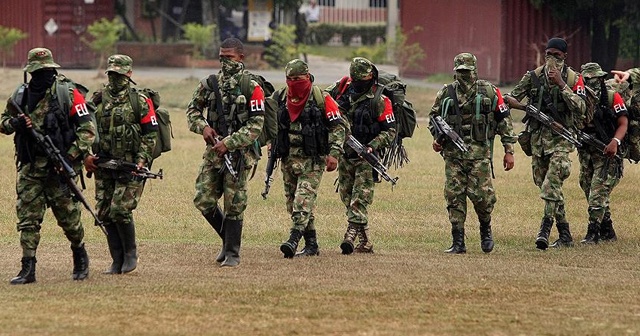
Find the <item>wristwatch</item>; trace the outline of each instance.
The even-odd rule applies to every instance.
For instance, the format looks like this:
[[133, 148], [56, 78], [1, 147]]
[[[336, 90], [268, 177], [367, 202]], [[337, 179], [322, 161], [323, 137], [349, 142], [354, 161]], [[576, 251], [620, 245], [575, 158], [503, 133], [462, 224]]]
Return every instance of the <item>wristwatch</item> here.
[[514, 155], [514, 151], [512, 150], [505, 150], [505, 154], [509, 154]]
[[616, 141], [618, 146], [622, 145], [621, 144], [621, 140], [617, 138], [613, 137], [613, 141], [614, 139]]

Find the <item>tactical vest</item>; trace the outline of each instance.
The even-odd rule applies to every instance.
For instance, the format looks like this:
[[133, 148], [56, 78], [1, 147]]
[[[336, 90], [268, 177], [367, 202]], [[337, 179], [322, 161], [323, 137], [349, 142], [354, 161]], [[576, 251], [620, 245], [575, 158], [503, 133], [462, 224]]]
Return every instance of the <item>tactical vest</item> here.
[[279, 106], [278, 115], [278, 144], [277, 157], [279, 158], [288, 157], [291, 147], [298, 148], [302, 148], [305, 156], [312, 157], [324, 156], [329, 153], [330, 147], [328, 142], [329, 130], [324, 109], [324, 97], [318, 87], [312, 86], [312, 92], [303, 110], [294, 123], [292, 128], [290, 117], [286, 107], [286, 88], [280, 91], [278, 97]]
[[[96, 111], [97, 127], [98, 133], [100, 134], [99, 147], [95, 149], [97, 153], [104, 153], [116, 158], [122, 158], [133, 163], [138, 152], [141, 144], [141, 133], [142, 131], [140, 123], [141, 117], [134, 109], [131, 102], [132, 99], [140, 99], [140, 95], [136, 93], [132, 94], [128, 93], [119, 101], [114, 100], [106, 88], [101, 91], [101, 100]], [[108, 110], [104, 108], [108, 106]]]
[[247, 102], [250, 100], [253, 93], [251, 85], [251, 78], [250, 73], [242, 73], [232, 77], [238, 82], [232, 87], [219, 87], [218, 76], [210, 76], [211, 80], [206, 80], [200, 81], [208, 92], [207, 99], [209, 103], [207, 117], [207, 121], [212, 128], [219, 134], [225, 137], [239, 130], [251, 117]]
[[460, 106], [456, 91], [455, 85], [451, 84], [447, 86], [448, 90], [446, 98], [443, 99], [441, 106], [441, 115], [454, 130], [461, 136], [479, 142], [486, 142], [493, 139], [497, 125], [495, 113], [495, 109], [497, 105], [497, 98], [495, 92], [491, 83], [484, 80], [477, 80], [476, 84], [477, 88], [475, 96], [469, 99]]
[[608, 143], [615, 134], [617, 127], [617, 118], [611, 107], [611, 103], [613, 102], [615, 90], [606, 90], [606, 93], [602, 92], [599, 98], [592, 121], [587, 125], [583, 131], [596, 136], [600, 140], [606, 143]]
[[[565, 127], [570, 127], [574, 126], [573, 118], [571, 113], [568, 113], [568, 106], [564, 101], [561, 94], [561, 89], [554, 85], [553, 87], [549, 88], [546, 81], [540, 80], [540, 76], [544, 74], [544, 66], [543, 66], [529, 72], [531, 76], [531, 95], [530, 100], [539, 110], [551, 116]], [[578, 76], [574, 70], [565, 65], [565, 66], [562, 72], [562, 78], [567, 84], [569, 88], [573, 88], [577, 82]], [[549, 95], [552, 102], [555, 106], [558, 114], [551, 112], [544, 102], [543, 96], [545, 93]], [[533, 120], [531, 126], [532, 130], [540, 127], [539, 123]], [[537, 77], [539, 85], [536, 85], [534, 75]]]

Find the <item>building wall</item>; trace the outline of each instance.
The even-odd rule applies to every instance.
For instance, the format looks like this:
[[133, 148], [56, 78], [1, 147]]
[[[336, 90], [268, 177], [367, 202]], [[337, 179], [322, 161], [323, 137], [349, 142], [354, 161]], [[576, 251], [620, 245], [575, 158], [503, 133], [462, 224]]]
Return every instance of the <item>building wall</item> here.
[[[544, 48], [548, 39], [555, 36], [565, 37], [569, 43], [568, 64], [579, 69], [580, 65], [588, 61], [590, 57], [590, 46], [588, 32], [578, 25], [571, 25], [553, 20], [550, 15], [533, 7], [528, 0], [430, 0], [426, 2], [418, 0], [402, 0], [401, 5], [401, 21], [403, 31], [408, 32], [416, 26], [422, 26], [422, 30], [409, 35], [409, 43], [419, 42], [427, 55], [420, 68], [410, 69], [401, 75], [412, 77], [423, 77], [438, 73], [452, 73], [453, 59], [459, 52], [473, 52], [478, 58], [478, 71], [481, 78], [502, 83], [517, 82], [527, 70], [535, 67], [543, 58]], [[422, 8], [419, 12], [411, 8]]]
[[[93, 4], [83, 0], [2, 0], [3, 7], [0, 13], [0, 21], [3, 26], [17, 28], [29, 34], [27, 38], [19, 42], [14, 50], [14, 55], [8, 58], [7, 66], [24, 66], [26, 62], [26, 55], [31, 48], [38, 47], [45, 47], [52, 50], [55, 62], [64, 67], [94, 67], [96, 61], [94, 52], [83, 42], [82, 38], [91, 38], [87, 31], [87, 26], [102, 17], [113, 18], [114, 14], [114, 0], [94, 0]], [[44, 26], [51, 18], [59, 28], [52, 35], [46, 32]]]

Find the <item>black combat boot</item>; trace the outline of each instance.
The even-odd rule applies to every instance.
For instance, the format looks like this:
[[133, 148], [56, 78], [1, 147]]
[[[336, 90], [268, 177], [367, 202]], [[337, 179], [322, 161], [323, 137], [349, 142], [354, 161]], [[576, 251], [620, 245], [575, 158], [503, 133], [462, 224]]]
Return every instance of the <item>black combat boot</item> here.
[[596, 244], [599, 242], [600, 236], [600, 225], [598, 222], [590, 221], [588, 225], [587, 232], [585, 238], [580, 242], [583, 244]]
[[572, 236], [570, 232], [570, 228], [569, 223], [557, 223], [556, 226], [559, 234], [559, 238], [552, 244], [549, 246], [554, 248], [567, 247], [573, 247], [574, 244]]
[[85, 248], [85, 244], [83, 242], [80, 247], [75, 247], [71, 246], [73, 257], [73, 264], [74, 264], [72, 276], [73, 280], [85, 280], [89, 275], [89, 259]]
[[358, 231], [358, 225], [353, 223], [349, 223], [343, 239], [343, 241], [340, 246], [342, 253], [347, 255], [353, 253], [354, 249], [354, 242], [356, 238]]
[[14, 285], [18, 285], [32, 283], [36, 281], [35, 273], [36, 267], [36, 257], [24, 257], [21, 259], [22, 267], [18, 275], [10, 280], [10, 284]]
[[546, 250], [549, 246], [549, 237], [551, 229], [553, 225], [553, 218], [549, 217], [546, 217], [542, 219], [540, 230], [537, 236], [536, 241], [536, 248], [542, 250]]
[[451, 228], [452, 240], [452, 246], [448, 249], [444, 251], [445, 253], [456, 254], [462, 254], [466, 253], [465, 239], [464, 234], [464, 228], [459, 229], [457, 228]]
[[613, 227], [613, 223], [609, 213], [606, 213], [601, 223], [600, 228], [600, 241], [616, 241], [617, 237], [615, 231]]
[[359, 225], [358, 228], [358, 236], [359, 242], [354, 251], [357, 253], [373, 253], [373, 245], [368, 235], [368, 229], [367, 225]]
[[120, 235], [122, 241], [124, 254], [122, 267], [121, 269], [122, 273], [128, 273], [134, 271], [137, 267], [138, 258], [137, 251], [135, 230], [135, 226], [133, 222], [125, 224], [119, 224], [118, 231]]
[[481, 220], [480, 225], [481, 248], [483, 252], [488, 253], [492, 252], [494, 245], [493, 236], [492, 238], [491, 221], [483, 222]]
[[303, 256], [317, 256], [320, 254], [319, 249], [318, 242], [317, 244], [316, 230], [305, 230], [303, 236], [305, 241], [305, 245], [303, 249], [295, 254], [296, 257]]
[[243, 222], [242, 220], [232, 220], [225, 218], [223, 226], [224, 226], [225, 237], [224, 242], [224, 252], [225, 258], [220, 267], [234, 267], [240, 265], [240, 252], [242, 232]]
[[112, 224], [105, 225], [105, 229], [107, 232], [107, 241], [112, 261], [111, 267], [102, 273], [104, 274], [122, 274], [122, 265], [124, 261], [124, 251], [121, 238], [118, 230], [118, 226], [112, 223]]
[[290, 235], [289, 239], [280, 246], [280, 251], [284, 254], [284, 258], [292, 258], [295, 256], [297, 248], [299, 241], [303, 236], [303, 232], [299, 230], [295, 229], [290, 229]]
[[225, 259], [224, 246], [225, 234], [224, 227], [223, 223], [225, 218], [222, 210], [219, 206], [215, 206], [217, 207], [211, 212], [203, 215], [207, 221], [212, 227], [220, 237], [222, 240], [222, 247], [217, 257], [216, 258], [216, 262], [222, 263]]

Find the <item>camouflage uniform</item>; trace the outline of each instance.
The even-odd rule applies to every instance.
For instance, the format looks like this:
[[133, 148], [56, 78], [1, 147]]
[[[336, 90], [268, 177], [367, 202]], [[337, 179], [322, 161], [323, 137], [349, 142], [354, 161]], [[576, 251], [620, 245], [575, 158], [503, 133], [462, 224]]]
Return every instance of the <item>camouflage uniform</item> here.
[[[611, 191], [618, 184], [623, 172], [623, 158], [611, 158], [603, 154], [603, 149], [585, 145], [578, 150], [580, 165], [580, 174], [579, 183], [586, 196], [588, 204], [587, 210], [589, 219], [586, 237], [580, 242], [585, 243], [597, 243], [601, 240], [615, 240], [616, 236], [612, 224], [609, 204]], [[585, 79], [586, 85], [596, 92], [598, 99], [598, 111], [593, 115], [593, 120], [586, 125], [583, 131], [597, 138], [605, 144], [609, 144], [619, 128], [619, 119], [628, 116], [627, 106], [621, 96], [613, 90], [607, 90], [602, 77], [607, 75], [597, 63], [588, 63], [582, 66], [582, 75]], [[617, 139], [616, 142], [620, 142], [624, 139]]]
[[[129, 79], [132, 69], [132, 60], [129, 56], [116, 54], [109, 57], [106, 72], [109, 76], [109, 82], [93, 97], [97, 107], [96, 116], [98, 127], [99, 140], [95, 150], [97, 157], [117, 159], [138, 164], [151, 165], [158, 129], [158, 125], [153, 104], [150, 98], [138, 93], [132, 93]], [[143, 191], [143, 181], [129, 173], [107, 169], [98, 169], [95, 174], [97, 210], [98, 216], [103, 222], [108, 233], [107, 241], [113, 261], [111, 267], [106, 273], [110, 274], [129, 273], [137, 267], [137, 249], [135, 239], [135, 226], [132, 213], [136, 208]], [[139, 111], [135, 111], [134, 104], [141, 107]], [[138, 99], [138, 103], [133, 103], [130, 99]]]
[[[528, 126], [531, 132], [532, 164], [532, 173], [534, 182], [540, 189], [540, 196], [545, 202], [544, 213], [540, 231], [536, 242], [537, 248], [544, 249], [548, 248], [548, 238], [549, 232], [555, 218], [560, 237], [552, 246], [557, 247], [565, 245], [572, 245], [572, 239], [566, 217], [562, 183], [570, 176], [571, 161], [568, 154], [574, 150], [574, 145], [536, 120], [528, 120]], [[556, 62], [561, 70], [563, 80], [568, 84], [560, 89], [547, 78], [547, 64], [525, 74], [521, 80], [508, 95], [521, 102], [526, 96], [529, 103], [533, 104], [542, 112], [551, 116], [562, 125], [568, 128], [573, 128], [576, 122], [582, 120], [586, 107], [584, 97], [585, 90], [582, 77], [562, 62], [553, 60], [553, 56], [547, 56], [547, 62]], [[557, 110], [557, 116], [544, 102], [543, 95], [547, 95]], [[537, 77], [540, 83], [540, 90], [532, 79], [532, 74]], [[554, 38], [551, 41], [560, 39]]]
[[[336, 159], [342, 155], [346, 127], [336, 102], [327, 93], [323, 93], [318, 87], [313, 87], [311, 78], [305, 81], [292, 81], [291, 85], [298, 83], [310, 85], [306, 102], [299, 114], [289, 113], [287, 106], [289, 89], [285, 88], [274, 93], [273, 98], [279, 102], [279, 133], [276, 145], [277, 157], [281, 158], [281, 168], [283, 176], [286, 206], [292, 220], [291, 235], [288, 241], [282, 245], [281, 249], [286, 257], [292, 257], [295, 253], [300, 237], [305, 236], [305, 247], [300, 255], [315, 255], [319, 254], [317, 242], [314, 211], [316, 204], [317, 193], [326, 164], [326, 154]], [[285, 68], [286, 77], [310, 75], [307, 64], [301, 60], [296, 59], [289, 62]], [[308, 134], [312, 130], [314, 135], [312, 139], [302, 134]], [[324, 99], [320, 102], [315, 100]]]
[[[241, 63], [235, 64], [236, 72], [226, 76], [224, 70], [211, 77], [218, 82], [223, 111], [217, 110], [216, 93], [205, 87], [205, 80], [201, 81], [195, 90], [186, 112], [189, 128], [193, 133], [202, 134], [206, 126], [211, 126], [217, 134], [224, 137], [222, 140], [239, 176], [235, 180], [225, 167], [224, 158], [217, 155], [213, 148], [214, 144], [208, 144], [203, 155], [203, 161], [195, 185], [196, 192], [194, 203], [196, 207], [213, 227], [223, 240], [223, 250], [216, 260], [222, 262], [221, 266], [237, 266], [240, 260], [239, 253], [243, 220], [243, 213], [247, 205], [247, 179], [250, 171], [260, 157], [255, 149], [256, 141], [262, 130], [264, 119], [264, 111], [265, 99], [263, 89], [252, 79], [250, 83], [251, 97], [242, 92], [240, 83], [243, 76], [251, 76]], [[235, 111], [235, 118], [227, 121], [232, 129], [225, 129], [221, 122], [230, 119], [231, 110]], [[223, 196], [224, 214], [218, 205], [218, 200]]]
[[[467, 197], [471, 200], [479, 220], [484, 252], [491, 252], [493, 245], [491, 230], [491, 216], [496, 200], [495, 192], [491, 182], [493, 134], [500, 134], [505, 153], [513, 155], [514, 145], [516, 141], [509, 109], [504, 102], [500, 90], [487, 81], [477, 80], [476, 57], [469, 53], [461, 53], [454, 58], [454, 71], [462, 73], [466, 71], [474, 75], [469, 84], [461, 84], [461, 78], [451, 84], [455, 91], [459, 105], [460, 117], [457, 113], [449, 96], [449, 89], [447, 85], [439, 91], [430, 113], [431, 117], [440, 115], [464, 140], [470, 149], [465, 153], [445, 138], [441, 138], [442, 154], [445, 161], [445, 170], [446, 178], [444, 193], [452, 229], [455, 251], [451, 249], [446, 252], [459, 253], [467, 252], [464, 243], [464, 227], [467, 211]], [[475, 124], [479, 119], [481, 123]]]
[[[350, 125], [350, 133], [361, 143], [377, 152], [391, 145], [396, 133], [394, 116], [390, 100], [385, 95], [372, 109], [373, 100], [377, 86], [370, 84], [366, 79], [371, 73], [373, 77], [372, 82], [377, 82], [377, 68], [367, 59], [360, 57], [355, 57], [350, 64], [350, 78], [345, 78], [326, 89], [338, 103]], [[345, 152], [339, 159], [338, 169], [339, 173], [339, 191], [341, 199], [346, 208], [348, 225], [344, 240], [341, 246], [343, 254], [349, 254], [354, 250], [353, 245], [356, 234], [361, 241], [355, 249], [356, 252], [373, 252], [372, 244], [368, 236], [368, 206], [373, 203], [374, 191], [374, 173], [372, 167], [363, 159], [357, 156], [354, 150], [344, 144]]]
[[[18, 117], [23, 111], [31, 120], [33, 130], [37, 132], [51, 137], [58, 148], [62, 150], [66, 149], [66, 156], [76, 171], [81, 175], [81, 163], [83, 158], [90, 154], [90, 149], [95, 137], [95, 126], [91, 121], [84, 97], [86, 92], [84, 87], [71, 81], [54, 70], [60, 66], [54, 62], [51, 52], [44, 48], [35, 48], [28, 53], [28, 65], [23, 69], [32, 76], [22, 101], [16, 101], [22, 112], [8, 102], [1, 118], [0, 132], [9, 135], [15, 132], [17, 164], [17, 181], [16, 185], [17, 197], [16, 207], [18, 220], [17, 229], [20, 233], [20, 240], [23, 252], [22, 270], [10, 283], [15, 284], [23, 284], [35, 281], [36, 252], [40, 239], [40, 230], [46, 208], [50, 206], [56, 219], [70, 242], [74, 257], [74, 280], [82, 280], [88, 276], [88, 259], [84, 245], [84, 230], [81, 221], [81, 205], [72, 196], [71, 192], [54, 170], [52, 164], [30, 135], [23, 118]], [[63, 88], [65, 84], [69, 89], [69, 102], [58, 101], [58, 88]], [[56, 141], [62, 131], [66, 141]], [[20, 100], [17, 90], [10, 99]], [[70, 110], [63, 110], [63, 106], [68, 106]]]

